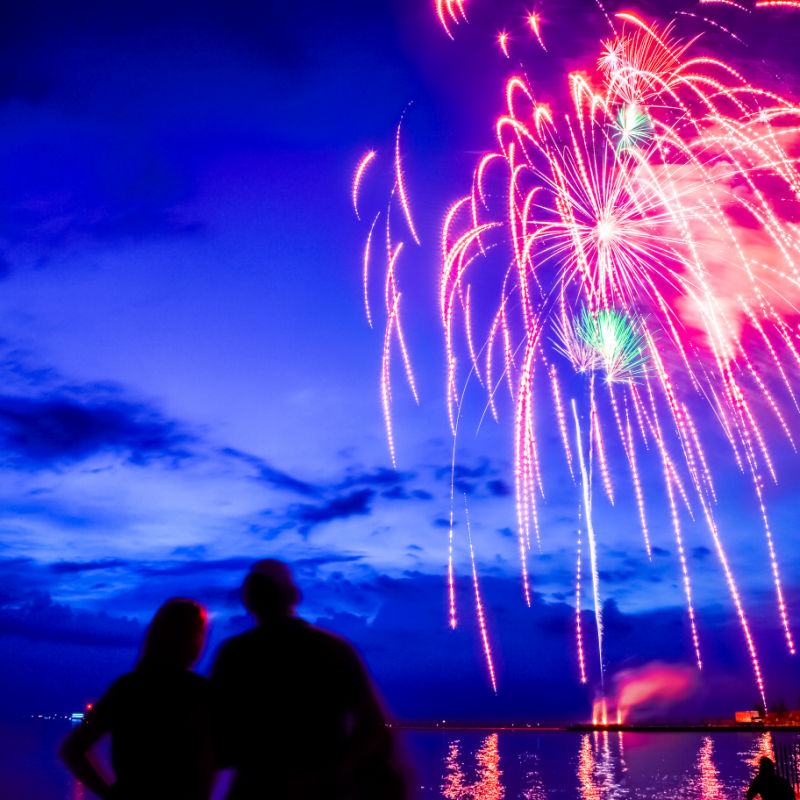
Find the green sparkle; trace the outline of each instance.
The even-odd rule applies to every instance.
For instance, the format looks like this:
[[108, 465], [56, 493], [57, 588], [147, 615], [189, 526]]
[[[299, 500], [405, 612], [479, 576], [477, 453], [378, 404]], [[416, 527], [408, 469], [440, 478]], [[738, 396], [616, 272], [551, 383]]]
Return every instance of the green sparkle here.
[[647, 371], [647, 358], [644, 334], [640, 320], [616, 309], [605, 309], [592, 313], [584, 305], [578, 315], [559, 329], [557, 349], [567, 356], [578, 372], [603, 372], [607, 383], [635, 381]]
[[653, 130], [651, 121], [649, 116], [634, 104], [623, 104], [618, 110], [616, 123], [613, 127], [617, 153], [634, 148], [638, 148], [647, 144], [653, 138]]

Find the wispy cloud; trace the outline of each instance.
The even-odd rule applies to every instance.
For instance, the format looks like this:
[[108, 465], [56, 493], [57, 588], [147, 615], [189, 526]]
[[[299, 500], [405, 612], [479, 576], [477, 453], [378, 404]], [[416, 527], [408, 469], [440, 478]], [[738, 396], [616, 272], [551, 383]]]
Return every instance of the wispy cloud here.
[[64, 392], [55, 392], [36, 397], [0, 395], [0, 450], [11, 465], [32, 469], [48, 468], [79, 461], [100, 452], [111, 452], [121, 456], [133, 464], [144, 465], [155, 459], [177, 462], [188, 456], [187, 446], [193, 438], [176, 423], [165, 419], [156, 411], [147, 405], [102, 396], [81, 398]]
[[371, 513], [371, 502], [375, 494], [374, 490], [365, 488], [340, 496], [334, 497], [326, 502], [317, 505], [305, 504], [293, 504], [287, 511], [288, 516], [299, 523], [299, 531], [304, 535], [308, 535], [313, 528], [321, 524], [335, 520], [347, 519], [354, 516], [365, 516]]

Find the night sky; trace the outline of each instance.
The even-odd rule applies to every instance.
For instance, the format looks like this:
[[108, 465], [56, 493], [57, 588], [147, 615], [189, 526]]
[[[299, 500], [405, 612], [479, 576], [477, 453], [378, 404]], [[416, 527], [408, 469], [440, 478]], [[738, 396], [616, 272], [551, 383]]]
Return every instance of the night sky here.
[[[481, 392], [469, 394], [456, 455], [456, 557], [460, 628], [447, 628], [446, 567], [452, 445], [446, 413], [443, 345], [437, 305], [439, 229], [447, 206], [468, 190], [476, 157], [494, 145], [494, 117], [502, 109], [504, 80], [522, 65], [538, 91], [558, 104], [567, 70], [593, 67], [604, 22], [592, 1], [542, 2], [547, 55], [524, 32], [524, 6], [476, 1], [453, 42], [444, 35], [429, 0], [394, 2], [32, 2], [0, 10], [0, 674], [6, 689], [1, 715], [75, 711], [134, 662], [144, 626], [162, 600], [175, 595], [195, 597], [212, 611], [212, 633], [203, 670], [220, 639], [246, 626], [237, 590], [252, 560], [273, 556], [292, 562], [305, 597], [300, 613], [355, 640], [398, 716], [585, 718], [597, 687], [597, 660], [589, 646], [590, 685], [580, 687], [575, 653], [574, 570], [578, 495], [565, 468], [557, 430], [541, 431], [546, 500], [542, 513], [542, 551], [530, 553], [534, 606], [523, 604], [515, 535], [510, 402], [501, 403], [501, 424], [483, 420]], [[690, 665], [694, 658], [658, 460], [642, 463], [655, 555], [647, 562], [631, 493], [622, 480], [615, 509], [598, 495], [597, 511], [609, 674], [655, 661]], [[396, 471], [391, 467], [378, 391], [382, 336], [366, 324], [361, 293], [361, 251], [366, 229], [354, 219], [349, 191], [354, 167], [367, 148], [379, 154], [361, 201], [368, 210], [386, 203], [395, 127], [405, 110], [402, 158], [422, 245], [410, 249], [402, 265], [406, 330], [422, 396], [419, 409], [395, 374]], [[798, 664], [785, 654], [755, 499], [724, 445], [712, 415], [702, 416], [719, 488], [717, 515], [765, 666], [768, 701], [799, 702]], [[758, 698], [743, 641], [707, 529], [683, 515], [706, 669], [698, 676], [691, 711], [725, 714]], [[800, 34], [800, 17], [791, 13], [746, 21], [748, 48], [686, 17], [684, 33], [707, 32], [699, 47], [714, 48], [751, 77], [800, 99], [792, 37]], [[800, 547], [797, 542], [799, 457], [774, 437], [780, 484], [765, 489], [792, 616], [800, 620]], [[496, 697], [489, 686], [476, 624], [462, 498], [466, 495], [500, 686]], [[507, 61], [491, 39], [504, 24], [517, 31]], [[640, 3], [639, 12], [650, 17], [678, 5]], [[715, 19], [734, 26], [730, 10], [713, 9]], [[591, 613], [584, 612], [584, 636], [591, 640]]]

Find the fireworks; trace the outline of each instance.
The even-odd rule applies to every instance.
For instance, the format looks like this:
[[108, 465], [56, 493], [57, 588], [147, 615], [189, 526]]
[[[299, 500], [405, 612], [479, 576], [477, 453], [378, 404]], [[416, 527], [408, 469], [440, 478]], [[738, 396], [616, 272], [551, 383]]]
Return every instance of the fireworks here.
[[[445, 332], [446, 381], [451, 428], [456, 434], [466, 372], [474, 374], [488, 393], [488, 409], [498, 417], [495, 394], [500, 379], [507, 383], [514, 405], [514, 457], [524, 598], [531, 602], [526, 560], [532, 539], [541, 542], [538, 505], [543, 483], [536, 415], [557, 421], [570, 474], [577, 448], [578, 479], [588, 546], [601, 675], [603, 667], [603, 635], [598, 574], [598, 539], [604, 536], [591, 519], [595, 482], [614, 504], [616, 482], [629, 481], [636, 499], [645, 549], [651, 552], [648, 512], [638, 472], [645, 452], [663, 477], [663, 502], [669, 507], [697, 665], [702, 666], [701, 645], [679, 510], [698, 510], [712, 540], [739, 620], [759, 690], [764, 694], [762, 674], [748, 619], [715, 514], [717, 499], [707, 441], [707, 418], [713, 417], [735, 463], [750, 482], [759, 507], [778, 614], [789, 651], [795, 650], [782, 588], [777, 551], [764, 498], [766, 480], [776, 481], [775, 430], [794, 448], [786, 405], [799, 409], [793, 384], [800, 365], [796, 304], [800, 301], [800, 229], [791, 221], [800, 206], [800, 175], [792, 148], [800, 130], [800, 107], [753, 84], [723, 60], [690, 55], [692, 43], [678, 40], [671, 25], [655, 27], [628, 13], [609, 17], [614, 36], [602, 44], [595, 73], [570, 73], [564, 82], [569, 111], [555, 115], [522, 76], [507, 81], [505, 113], [496, 121], [497, 149], [478, 158], [471, 191], [449, 208], [442, 231], [440, 309]], [[483, 330], [472, 317], [474, 276], [481, 268], [500, 275], [495, 311]], [[389, 245], [389, 335], [396, 330], [408, 366], [398, 320], [394, 249]], [[417, 240], [401, 172], [398, 128], [395, 186], [408, 228]], [[436, 5], [448, 35], [464, 15], [463, 3], [441, 2]], [[553, 400], [551, 411], [534, 387], [539, 373], [546, 374]], [[529, 15], [528, 24], [542, 46], [538, 14]], [[487, 182], [503, 180], [505, 195], [487, 191]], [[455, 624], [450, 530], [451, 623]], [[575, 372], [587, 376], [581, 389], [564, 390], [576, 386]], [[581, 677], [585, 669], [578, 616]], [[508, 34], [497, 40], [508, 57]], [[568, 425], [564, 408], [568, 398], [572, 413]]]
[[618, 152], [625, 149], [644, 146], [652, 138], [652, 127], [648, 115], [644, 113], [634, 104], [622, 104], [619, 109], [617, 115], [617, 123], [614, 136]]
[[601, 371], [608, 383], [633, 381], [644, 374], [646, 359], [643, 346], [644, 338], [639, 325], [622, 312], [611, 309], [602, 309], [593, 315], [584, 305], [580, 315], [573, 320], [562, 324], [557, 330], [560, 341], [555, 347], [570, 360], [577, 372]]

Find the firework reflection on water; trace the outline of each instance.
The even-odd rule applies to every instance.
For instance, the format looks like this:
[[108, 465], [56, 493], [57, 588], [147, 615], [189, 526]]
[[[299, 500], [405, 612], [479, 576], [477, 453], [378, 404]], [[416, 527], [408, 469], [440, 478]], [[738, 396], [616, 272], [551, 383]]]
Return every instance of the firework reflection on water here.
[[759, 757], [773, 753], [770, 734], [727, 733], [721, 734], [637, 734], [613, 732], [537, 734], [533, 732], [463, 733], [430, 732], [409, 734], [409, 741], [417, 756], [421, 800], [444, 798], [448, 800], [576, 800], [737, 800], [741, 798], [756, 770]]

